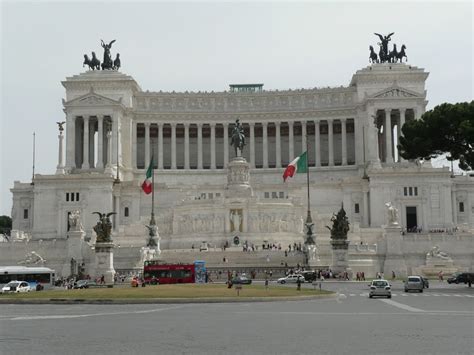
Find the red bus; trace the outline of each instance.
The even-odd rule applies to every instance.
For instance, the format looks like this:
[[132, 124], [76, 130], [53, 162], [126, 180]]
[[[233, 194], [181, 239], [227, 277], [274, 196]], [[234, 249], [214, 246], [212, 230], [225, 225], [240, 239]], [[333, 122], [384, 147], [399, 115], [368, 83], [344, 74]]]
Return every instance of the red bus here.
[[195, 283], [195, 264], [166, 264], [162, 262], [155, 260], [151, 260], [149, 261], [145, 261], [144, 266], [144, 279], [146, 283], [153, 283], [154, 280], [156, 280], [161, 284], [190, 283]]

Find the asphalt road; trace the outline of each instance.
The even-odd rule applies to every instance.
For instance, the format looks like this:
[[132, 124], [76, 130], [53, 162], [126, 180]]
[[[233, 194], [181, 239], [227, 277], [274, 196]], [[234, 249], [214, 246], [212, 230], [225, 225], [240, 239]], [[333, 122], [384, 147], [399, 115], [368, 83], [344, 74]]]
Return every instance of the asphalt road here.
[[474, 288], [469, 289], [464, 285], [433, 284], [422, 294], [414, 293], [404, 294], [401, 283], [394, 283], [393, 299], [368, 299], [367, 294], [367, 283], [323, 283], [323, 288], [338, 291], [338, 298], [332, 299], [260, 303], [153, 305], [0, 305], [0, 354], [246, 354], [474, 354]]

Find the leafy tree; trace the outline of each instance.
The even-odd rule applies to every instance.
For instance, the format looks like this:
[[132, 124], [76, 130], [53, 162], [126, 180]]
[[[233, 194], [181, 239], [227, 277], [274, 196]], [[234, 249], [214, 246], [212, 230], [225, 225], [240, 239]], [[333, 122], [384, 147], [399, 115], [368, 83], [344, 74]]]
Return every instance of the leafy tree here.
[[414, 159], [418, 158], [429, 159], [433, 158], [448, 152], [447, 160], [459, 160], [459, 165], [461, 169], [466, 170], [474, 169], [474, 100], [469, 103], [467, 102], [453, 104], [445, 103], [438, 106], [422, 115], [420, 120], [407, 121], [402, 128], [403, 135], [400, 139], [399, 147], [401, 156], [406, 159]]
[[9, 216], [3, 215], [1, 216], [0, 217], [0, 233], [7, 233], [9, 234], [10, 229], [11, 231], [12, 224], [12, 220]]

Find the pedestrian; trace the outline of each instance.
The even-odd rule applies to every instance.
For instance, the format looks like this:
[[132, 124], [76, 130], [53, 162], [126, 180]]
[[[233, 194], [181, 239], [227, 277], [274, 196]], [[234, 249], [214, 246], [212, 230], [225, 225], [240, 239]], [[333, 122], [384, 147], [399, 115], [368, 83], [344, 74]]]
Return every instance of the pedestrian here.
[[442, 282], [443, 280], [443, 272], [441, 269], [438, 274], [439, 281]]
[[297, 282], [297, 290], [300, 291], [301, 289], [301, 281], [300, 277], [298, 277]]
[[103, 275], [101, 275], [100, 282], [100, 284], [105, 284], [105, 276]]
[[395, 272], [393, 270], [392, 272], [392, 280], [395, 280], [396, 276]]

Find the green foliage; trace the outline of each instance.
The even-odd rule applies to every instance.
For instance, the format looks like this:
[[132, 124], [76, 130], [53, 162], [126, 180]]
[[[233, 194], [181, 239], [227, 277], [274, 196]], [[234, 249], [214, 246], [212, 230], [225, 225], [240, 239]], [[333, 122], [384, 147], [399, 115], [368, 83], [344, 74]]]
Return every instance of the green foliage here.
[[407, 121], [402, 128], [403, 135], [400, 139], [401, 156], [406, 159], [414, 159], [418, 158], [429, 159], [433, 158], [445, 153], [449, 153], [448, 160], [460, 160], [459, 165], [461, 169], [466, 170], [474, 169], [474, 100], [469, 103], [467, 102], [454, 104], [444, 103], [425, 113], [420, 120]]
[[3, 215], [1, 216], [0, 217], [0, 228], [2, 228], [11, 229], [12, 225], [12, 220], [9, 216]]

